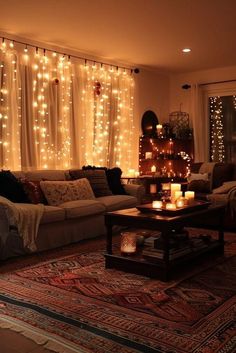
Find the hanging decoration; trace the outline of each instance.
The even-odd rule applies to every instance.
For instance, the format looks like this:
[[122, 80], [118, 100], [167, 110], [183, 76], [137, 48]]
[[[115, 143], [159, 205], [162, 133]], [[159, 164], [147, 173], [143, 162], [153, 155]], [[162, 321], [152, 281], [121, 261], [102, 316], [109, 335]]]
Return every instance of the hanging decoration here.
[[211, 161], [218, 162], [224, 162], [225, 158], [224, 134], [223, 131], [224, 131], [223, 122], [222, 102], [221, 98], [218, 96], [214, 97], [210, 97], [210, 151], [210, 155]]
[[86, 164], [109, 167], [118, 166], [126, 173], [133, 167], [134, 160], [132, 148], [134, 133], [133, 107], [134, 101], [134, 79], [131, 70], [121, 67], [90, 61], [15, 41], [7, 40], [3, 38], [0, 47], [0, 160], [1, 168], [14, 170], [45, 169], [62, 169], [74, 167], [81, 167]]
[[101, 83], [99, 81], [95, 81], [94, 86], [94, 93], [96, 97], [100, 95], [101, 93]]

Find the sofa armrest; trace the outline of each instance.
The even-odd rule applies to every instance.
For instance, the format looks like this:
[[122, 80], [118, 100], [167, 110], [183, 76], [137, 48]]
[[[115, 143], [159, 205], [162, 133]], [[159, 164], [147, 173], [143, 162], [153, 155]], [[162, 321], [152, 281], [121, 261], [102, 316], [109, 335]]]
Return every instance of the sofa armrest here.
[[138, 199], [138, 203], [141, 203], [143, 198], [145, 194], [145, 189], [143, 185], [131, 184], [123, 184], [123, 186], [125, 190], [128, 194], [137, 198]]

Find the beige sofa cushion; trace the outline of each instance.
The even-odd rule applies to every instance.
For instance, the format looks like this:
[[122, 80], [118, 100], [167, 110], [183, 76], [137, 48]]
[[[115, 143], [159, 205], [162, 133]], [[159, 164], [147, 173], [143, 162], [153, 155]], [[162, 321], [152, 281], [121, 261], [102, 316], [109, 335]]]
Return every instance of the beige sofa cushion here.
[[66, 218], [69, 219], [83, 217], [98, 214], [104, 213], [106, 210], [104, 205], [99, 202], [95, 200], [75, 200], [77, 201], [73, 201], [65, 202], [59, 206], [65, 210]]
[[77, 200], [95, 199], [92, 189], [88, 180], [85, 177], [84, 179], [80, 179], [72, 181], [40, 181], [40, 186], [47, 200], [49, 205], [57, 206], [65, 202]]
[[25, 177], [29, 180], [33, 181], [40, 180], [45, 180], [60, 181], [65, 180], [65, 171], [63, 170], [34, 170], [36, 171], [31, 171], [25, 172]]
[[62, 208], [51, 206], [44, 205], [44, 212], [41, 219], [40, 224], [50, 223], [52, 222], [63, 221], [65, 218], [65, 210]]
[[121, 209], [130, 208], [135, 207], [138, 203], [137, 198], [132, 196], [126, 195], [111, 195], [113, 196], [108, 196], [98, 197], [96, 200], [100, 202], [106, 207], [106, 211], [113, 211]]

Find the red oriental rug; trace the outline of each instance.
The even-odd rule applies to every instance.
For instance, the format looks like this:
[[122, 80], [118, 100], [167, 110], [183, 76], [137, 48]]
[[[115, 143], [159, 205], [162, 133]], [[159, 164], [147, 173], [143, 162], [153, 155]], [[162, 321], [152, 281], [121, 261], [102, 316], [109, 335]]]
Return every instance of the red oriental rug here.
[[192, 268], [187, 268], [176, 279], [166, 283], [145, 277], [104, 268], [104, 254], [105, 243], [104, 239], [89, 241], [58, 250], [10, 261], [1, 266], [0, 283], [0, 326], [18, 331], [48, 348], [57, 352], [109, 353], [113, 352], [126, 353], [144, 352], [155, 353], [236, 353], [236, 265], [235, 248], [236, 234], [228, 233], [226, 237], [225, 255], [200, 261]]

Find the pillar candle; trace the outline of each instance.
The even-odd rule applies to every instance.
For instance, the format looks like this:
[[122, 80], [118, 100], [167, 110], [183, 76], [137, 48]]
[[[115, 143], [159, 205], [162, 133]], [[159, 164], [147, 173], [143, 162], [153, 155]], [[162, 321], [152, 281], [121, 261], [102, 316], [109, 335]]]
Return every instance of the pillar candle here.
[[154, 164], [151, 168], [151, 172], [154, 173], [156, 172], [156, 166]]
[[185, 199], [182, 197], [181, 197], [177, 199], [176, 202], [176, 207], [179, 208], [186, 206], [185, 205]]
[[171, 185], [171, 200], [174, 200], [175, 198], [175, 192], [177, 191], [181, 191], [181, 184], [173, 183]]
[[163, 125], [159, 124], [157, 125], [156, 126], [158, 138], [162, 133], [162, 126]]
[[162, 183], [162, 189], [163, 191], [170, 190], [170, 183]]
[[186, 191], [185, 193], [185, 197], [188, 201], [188, 203], [190, 203], [194, 201], [195, 196], [195, 192], [193, 191]]
[[183, 195], [182, 191], [175, 191], [174, 195], [174, 199], [176, 200], [180, 197], [182, 197], [182, 193]]
[[176, 205], [172, 203], [166, 203], [166, 209], [169, 210], [175, 210], [176, 209]]
[[155, 193], [153, 194], [157, 193], [157, 185], [155, 184], [150, 184], [150, 193]]
[[156, 200], [158, 201], [153, 201], [152, 204], [153, 209], [154, 208], [161, 209], [163, 204], [162, 201], [160, 201]]
[[152, 152], [146, 152], [145, 155], [145, 159], [152, 159]]

